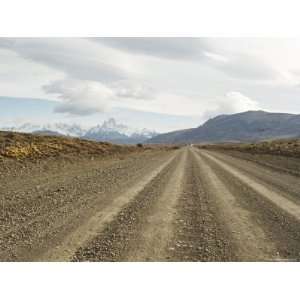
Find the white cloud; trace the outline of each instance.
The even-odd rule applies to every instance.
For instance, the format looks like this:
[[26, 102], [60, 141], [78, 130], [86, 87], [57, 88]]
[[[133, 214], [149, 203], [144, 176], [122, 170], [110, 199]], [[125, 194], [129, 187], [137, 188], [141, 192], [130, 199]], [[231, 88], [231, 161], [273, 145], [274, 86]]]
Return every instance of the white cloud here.
[[67, 113], [73, 115], [89, 115], [100, 112], [105, 112], [110, 108], [117, 105], [122, 105], [122, 103], [126, 105], [126, 101], [123, 99], [140, 102], [142, 100], [146, 100], [153, 99], [155, 93], [153, 89], [145, 85], [128, 81], [119, 81], [108, 84], [104, 84], [100, 82], [83, 80], [67, 79], [52, 82], [43, 86], [43, 90], [48, 94], [54, 95], [61, 101], [55, 109], [55, 112], [60, 113]]
[[129, 71], [127, 68], [128, 64], [124, 64], [113, 51], [108, 52], [102, 47], [86, 39], [66, 38], [0, 38], [0, 47], [14, 52], [24, 58], [47, 66], [65, 73], [69, 77], [81, 80], [87, 80], [107, 82], [126, 78]]
[[77, 80], [62, 80], [53, 82], [43, 87], [46, 93], [51, 94], [55, 94], [63, 101], [57, 105], [54, 112], [63, 113], [67, 113], [77, 115], [88, 115], [99, 112], [104, 112], [108, 109], [110, 101], [114, 99], [115, 96], [113, 91], [109, 88], [101, 83], [97, 82]]
[[135, 81], [134, 82], [129, 80], [120, 80], [122, 81], [117, 81], [110, 84], [110, 86], [114, 91], [117, 97], [130, 99], [131, 98], [143, 100], [147, 100], [152, 99], [155, 97], [156, 93], [155, 89], [152, 87], [146, 84]]
[[206, 99], [196, 95], [192, 96], [181, 94], [162, 93], [150, 102], [135, 101], [134, 98], [130, 103], [126, 103], [126, 107], [135, 108], [140, 109], [138, 110], [164, 114], [162, 113], [178, 116], [189, 116], [193, 117], [198, 116], [198, 125], [209, 118], [222, 114], [232, 114], [250, 110], [260, 110], [261, 108], [258, 102], [239, 92], [235, 91], [227, 92], [224, 96], [219, 96], [214, 98]]
[[207, 57], [218, 62], [226, 63], [228, 62], [228, 58], [225, 57], [225, 56], [218, 54], [210, 52], [206, 52], [205, 50], [204, 55]]
[[91, 38], [91, 40], [108, 46], [114, 48], [131, 53], [132, 54], [137, 54], [151, 56], [166, 59], [193, 60], [198, 60], [204, 57], [204, 51], [210, 51], [211, 47], [205, 38], [176, 37], [121, 37], [116, 38]]
[[214, 108], [213, 109], [209, 109], [203, 113], [204, 119], [209, 118], [222, 114], [232, 114], [246, 111], [255, 110], [260, 110], [261, 108], [258, 102], [239, 92], [235, 91], [231, 91], [231, 92], [226, 93], [226, 95], [215, 100], [213, 104]]
[[222, 54], [211, 53], [207, 52], [206, 55], [210, 60], [211, 66], [225, 73], [227, 76], [238, 79], [255, 81], [260, 82], [273, 81], [277, 79], [281, 76], [280, 72], [279, 72], [269, 64], [254, 55], [245, 54], [241, 53], [231, 53], [221, 52]]
[[226, 98], [230, 100], [229, 101], [225, 101], [230, 112], [234, 113], [251, 110], [259, 110], [260, 108], [258, 102], [246, 96], [241, 93], [236, 91], [233, 91], [226, 94]]
[[12, 96], [59, 100], [56, 110], [65, 114], [57, 114], [58, 118], [73, 114], [79, 117], [105, 111], [111, 107], [119, 107], [178, 116], [193, 116], [201, 122], [204, 116], [264, 108], [273, 111], [299, 112], [299, 97], [300, 41], [281, 39], [247, 39], [239, 38], [233, 39], [203, 38], [113, 38], [109, 39], [53, 38], [24, 38], [8, 39], [0, 38], [0, 58], [1, 62], [0, 83], [1, 96]]
[[213, 42], [217, 39], [205, 38], [155, 38], [101, 38], [91, 39], [91, 41], [96, 41], [100, 44], [107, 45], [113, 48], [133, 54], [137, 53], [141, 55], [154, 57], [176, 61], [191, 61], [195, 63], [203, 63], [222, 71], [229, 76], [235, 78], [251, 80], [273, 80], [280, 75], [271, 65], [258, 57], [256, 53], [238, 52], [227, 49]]

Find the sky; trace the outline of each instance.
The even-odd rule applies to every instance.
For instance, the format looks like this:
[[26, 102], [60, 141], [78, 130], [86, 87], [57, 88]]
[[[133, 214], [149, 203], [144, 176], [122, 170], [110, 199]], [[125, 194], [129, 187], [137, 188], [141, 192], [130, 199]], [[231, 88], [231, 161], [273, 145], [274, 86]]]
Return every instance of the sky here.
[[263, 110], [281, 112], [300, 113], [300, 39], [266, 38], [0, 38], [0, 124], [15, 124], [24, 122], [53, 122], [60, 121], [91, 126], [112, 117], [131, 126], [140, 128], [144, 127], [162, 132], [198, 126], [208, 119], [220, 114], [228, 114], [251, 110]]

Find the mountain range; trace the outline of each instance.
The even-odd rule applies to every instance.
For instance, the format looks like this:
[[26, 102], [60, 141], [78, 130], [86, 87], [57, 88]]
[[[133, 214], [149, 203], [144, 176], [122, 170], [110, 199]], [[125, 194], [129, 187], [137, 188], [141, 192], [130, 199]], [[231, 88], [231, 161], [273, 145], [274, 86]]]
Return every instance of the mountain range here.
[[300, 138], [300, 114], [277, 113], [273, 113], [262, 111], [248, 111], [246, 112], [228, 115], [220, 115], [210, 119], [199, 127], [175, 131], [162, 134], [146, 129], [139, 129], [131, 128], [123, 124], [119, 124], [115, 119], [111, 118], [101, 124], [86, 129], [77, 124], [70, 125], [66, 123], [57, 123], [38, 125], [30, 123], [26, 123], [19, 126], [1, 128], [3, 130], [48, 135], [59, 135], [77, 137], [91, 140], [125, 144], [146, 143], [159, 144], [164, 143], [168, 144], [181, 143], [198, 143], [239, 142], [248, 142], [265, 140], [283, 138]]
[[161, 134], [149, 139], [147, 143], [202, 143], [209, 142], [213, 143], [220, 142], [247, 142], [281, 138], [300, 138], [300, 114], [274, 113], [262, 111], [249, 111], [230, 115], [220, 115], [210, 119], [200, 126], [196, 128], [182, 130]]
[[127, 126], [122, 124], [118, 124], [113, 118], [108, 119], [110, 120], [104, 122], [102, 125], [98, 125], [89, 129], [85, 133], [82, 137], [88, 139], [99, 141], [107, 141], [115, 143], [130, 144], [137, 143], [141, 143], [158, 135], [155, 131], [153, 131], [146, 129], [139, 129], [131, 128]]
[[58, 135], [76, 137], [92, 140], [99, 141], [105, 141], [115, 143], [129, 144], [138, 143], [143, 143], [148, 139], [152, 138], [158, 134], [154, 131], [146, 129], [141, 129], [131, 128], [123, 124], [117, 123], [115, 119], [111, 118], [108, 120], [103, 122], [103, 124], [99, 125], [86, 129], [81, 126], [77, 124], [56, 123], [48, 124], [38, 124], [26, 123], [19, 126], [7, 127], [1, 128], [2, 130], [37, 134], [44, 135]]

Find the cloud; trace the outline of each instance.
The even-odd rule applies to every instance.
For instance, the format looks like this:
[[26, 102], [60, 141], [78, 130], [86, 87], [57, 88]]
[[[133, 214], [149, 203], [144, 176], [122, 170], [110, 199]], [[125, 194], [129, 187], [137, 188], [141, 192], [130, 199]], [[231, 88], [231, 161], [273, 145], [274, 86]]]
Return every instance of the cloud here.
[[228, 58], [220, 54], [215, 53], [211, 52], [206, 52], [205, 50], [204, 54], [205, 56], [215, 62], [228, 63]]
[[203, 113], [203, 118], [206, 119], [222, 114], [231, 114], [238, 113], [251, 110], [260, 110], [261, 108], [258, 103], [258, 102], [237, 91], [232, 91], [227, 93], [224, 97], [219, 98], [214, 101], [213, 102], [214, 107], [213, 109], [209, 109]]
[[291, 70], [290, 73], [298, 77], [300, 77], [300, 69], [295, 69], [297, 70]]
[[164, 37], [148, 38], [136, 38], [93, 38], [92, 41], [96, 41], [111, 47], [134, 54], [146, 55], [165, 59], [189, 61], [204, 63], [223, 72], [231, 77], [240, 79], [257, 80], [270, 80], [274, 79], [279, 75], [276, 70], [266, 63], [253, 55], [242, 53], [236, 53], [222, 48], [218, 45], [214, 44], [215, 39], [205, 38], [168, 38]]
[[121, 81], [110, 84], [105, 84], [95, 81], [89, 81], [69, 79], [52, 81], [51, 83], [43, 86], [43, 90], [48, 94], [56, 95], [62, 102], [55, 107], [55, 112], [60, 113], [66, 113], [76, 115], [90, 115], [95, 113], [104, 112], [114, 103], [119, 103], [124, 102], [122, 98], [137, 100], [136, 101], [153, 99], [155, 92], [151, 87], [128, 81]]
[[[248, 97], [241, 93], [236, 91], [233, 91], [226, 94], [225, 97], [227, 101], [223, 100], [227, 103], [227, 111], [234, 113], [251, 110], [259, 110], [260, 108], [258, 102]], [[226, 112], [226, 108], [224, 111]]]
[[89, 115], [100, 112], [104, 112], [108, 109], [109, 103], [115, 97], [114, 93], [111, 89], [99, 82], [71, 80], [62, 80], [60, 81], [55, 81], [47, 85], [43, 86], [44, 91], [49, 94], [55, 94], [63, 101], [56, 106], [54, 111], [58, 113], [66, 113], [76, 115]]
[[251, 109], [259, 109], [257, 102], [246, 95], [259, 99], [262, 106], [270, 110], [287, 110], [298, 111], [299, 88], [295, 88], [299, 82], [300, 61], [299, 57], [300, 43], [287, 46], [280, 40], [271, 41], [262, 39], [166, 38], [10, 38], [0, 38], [0, 59], [2, 63], [0, 73], [0, 88], [2, 95], [47, 99], [50, 94], [52, 99], [61, 100], [55, 110], [59, 113], [56, 117], [69, 117], [66, 115], [88, 115], [103, 111], [111, 106], [178, 115], [192, 115], [202, 118], [203, 114], [213, 115], [225, 113], [233, 113]]
[[204, 55], [204, 51], [210, 51], [210, 47], [205, 38], [174, 37], [132, 37], [112, 38], [106, 37], [108, 38], [92, 38], [91, 41], [99, 42], [110, 47], [114, 48], [131, 53], [151, 56], [161, 58], [170, 59], [197, 60], [205, 57]]
[[218, 61], [214, 63], [215, 67], [232, 77], [241, 79], [260, 80], [271, 80], [276, 79], [279, 75], [276, 70], [275, 70], [269, 65], [260, 60], [254, 56], [247, 55], [243, 54], [235, 54], [237, 55], [225, 56], [227, 60], [222, 61]]
[[264, 81], [277, 79], [280, 75], [279, 72], [270, 65], [265, 62], [254, 55], [251, 55], [243, 53], [232, 53], [228, 51], [217, 48], [213, 50], [216, 52], [203, 52], [207, 58], [207, 63], [211, 66], [221, 71], [227, 75], [233, 78], [245, 80]]
[[[0, 38], [0, 47], [13, 51], [24, 58], [43, 64], [51, 68], [64, 72], [67, 76], [75, 79], [107, 82], [126, 78], [127, 74], [123, 69], [111, 63], [107, 63], [106, 54], [101, 52], [101, 48], [97, 47], [88, 40], [84, 39], [66, 38]], [[114, 62], [113, 58], [110, 62]]]
[[117, 97], [124, 98], [146, 100], [153, 99], [156, 95], [157, 91], [152, 87], [146, 84], [138, 82], [134, 82], [129, 80], [124, 80], [120, 81], [116, 81], [109, 85], [114, 91]]
[[256, 81], [276, 79], [280, 74], [268, 64], [250, 52], [245, 54], [245, 52], [234, 52], [228, 49], [222, 48], [220, 44], [215, 43], [215, 39], [205, 38], [172, 38], [170, 37], [142, 38], [92, 38], [88, 39], [64, 38], [0, 38], [0, 47], [10, 50], [25, 58], [63, 72], [69, 77], [82, 80], [99, 81], [104, 83], [123, 80], [127, 80], [131, 78], [131, 69], [136, 61], [134, 55], [138, 54], [146, 56], [159, 57], [157, 58], [178, 61], [186, 61], [199, 63], [221, 71], [230, 77], [238, 79]]

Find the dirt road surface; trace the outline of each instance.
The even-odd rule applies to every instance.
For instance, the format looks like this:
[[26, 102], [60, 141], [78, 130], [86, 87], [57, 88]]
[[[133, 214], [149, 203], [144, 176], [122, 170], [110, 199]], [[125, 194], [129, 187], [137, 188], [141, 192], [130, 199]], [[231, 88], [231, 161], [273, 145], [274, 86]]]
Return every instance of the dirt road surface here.
[[82, 161], [63, 165], [55, 164], [46, 167], [36, 166], [27, 171], [11, 173], [0, 172], [0, 198], [1, 202], [0, 231], [0, 261], [300, 261], [300, 175], [280, 158], [280, 168], [276, 168], [276, 159], [256, 156], [252, 161], [247, 154], [222, 151], [202, 150], [190, 146], [175, 150], [140, 153], [119, 159], [112, 159], [105, 161]]

